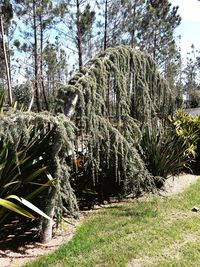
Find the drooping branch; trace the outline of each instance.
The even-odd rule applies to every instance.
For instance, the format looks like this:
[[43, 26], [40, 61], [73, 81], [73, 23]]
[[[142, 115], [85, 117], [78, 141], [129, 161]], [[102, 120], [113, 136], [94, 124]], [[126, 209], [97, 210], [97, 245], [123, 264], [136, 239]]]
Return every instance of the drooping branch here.
[[[137, 50], [127, 46], [120, 46], [115, 48], [110, 48], [92, 60], [78, 73], [70, 81], [68, 86], [61, 88], [58, 100], [65, 110], [71, 110], [74, 105], [72, 100], [74, 99], [76, 94], [85, 98], [86, 94], [92, 89], [99, 93], [98, 98], [105, 102], [104, 95], [103, 95], [112, 83], [112, 90], [110, 90], [110, 96], [107, 96], [107, 103], [106, 108], [110, 109], [108, 98], [114, 103], [114, 97], [126, 97], [117, 104], [123, 102], [123, 106], [129, 110], [129, 115], [140, 121], [147, 121], [153, 116], [159, 115], [159, 117], [164, 117], [166, 114], [171, 113], [173, 106], [173, 101], [170, 88], [167, 83], [158, 71], [155, 63], [151, 58], [151, 57]], [[121, 109], [118, 105], [114, 108]], [[129, 104], [125, 104], [124, 102], [129, 102]], [[74, 96], [72, 98], [72, 91]]]
[[124, 192], [138, 191], [142, 188], [152, 188], [153, 182], [152, 176], [148, 172], [135, 147], [140, 140], [141, 136], [140, 125], [155, 121], [155, 117], [163, 118], [172, 112], [173, 102], [171, 92], [168, 85], [159, 73], [155, 63], [150, 56], [130, 47], [125, 46], [113, 47], [101, 53], [87, 64], [69, 81], [68, 85], [61, 88], [58, 95], [58, 111], [62, 111], [69, 117], [75, 120], [77, 128], [77, 139], [80, 144], [80, 147], [87, 150], [88, 158], [88, 176], [93, 178], [91, 182], [97, 191], [98, 185], [105, 186], [108, 188], [116, 188], [116, 185], [123, 188]]

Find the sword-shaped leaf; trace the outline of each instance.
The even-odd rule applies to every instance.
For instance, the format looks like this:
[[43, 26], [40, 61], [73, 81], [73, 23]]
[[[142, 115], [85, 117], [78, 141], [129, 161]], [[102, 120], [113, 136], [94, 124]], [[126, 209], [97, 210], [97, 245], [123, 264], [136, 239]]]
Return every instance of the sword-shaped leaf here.
[[17, 213], [23, 216], [27, 217], [31, 219], [35, 219], [35, 216], [34, 216], [30, 213], [19, 206], [13, 203], [12, 202], [5, 199], [0, 198], [0, 205], [3, 206], [3, 207], [15, 212], [16, 213]]
[[25, 199], [21, 197], [19, 197], [15, 195], [11, 195], [6, 198], [7, 199], [14, 199], [18, 201], [24, 205], [38, 214], [44, 217], [49, 220], [53, 220], [41, 210], [34, 205], [32, 203]]

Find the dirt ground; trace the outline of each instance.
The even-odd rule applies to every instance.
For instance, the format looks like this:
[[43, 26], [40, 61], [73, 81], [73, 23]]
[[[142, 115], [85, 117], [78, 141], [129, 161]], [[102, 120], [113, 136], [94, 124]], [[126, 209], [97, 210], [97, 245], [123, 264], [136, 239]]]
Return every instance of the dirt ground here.
[[[69, 242], [73, 235], [75, 231], [77, 226], [83, 221], [83, 216], [84, 215], [80, 214], [80, 218], [75, 220], [71, 219], [67, 219], [70, 223], [63, 221], [60, 228], [54, 233], [53, 238], [48, 244], [44, 244], [37, 242], [33, 241], [33, 242], [28, 241], [26, 243], [18, 239], [15, 239], [16, 244], [13, 244], [12, 237], [14, 236], [7, 236], [11, 238], [11, 242], [7, 241], [1, 241], [0, 239], [0, 267], [17, 267], [21, 266], [26, 263], [41, 256], [56, 250], [61, 244]], [[27, 239], [31, 241], [31, 237], [27, 236]], [[5, 244], [5, 242], [10, 245]]]
[[[16, 249], [12, 249], [8, 247], [6, 247], [0, 239], [0, 267], [16, 267], [20, 266], [26, 262], [27, 262], [48, 253], [56, 250], [60, 245], [69, 241], [72, 237], [76, 229], [77, 225], [80, 225], [84, 218], [83, 214], [81, 214], [80, 219], [72, 222], [71, 220], [72, 224], [65, 222], [62, 224], [62, 229], [59, 229], [55, 234], [51, 242], [45, 245], [37, 242], [30, 242], [26, 244], [23, 244]], [[181, 175], [174, 177], [169, 178], [166, 183], [164, 191], [160, 191], [160, 195], [165, 196], [170, 196], [182, 192], [185, 188], [189, 187], [192, 183], [196, 182], [199, 177], [195, 175], [189, 174], [181, 174]]]
[[200, 176], [189, 174], [183, 174], [185, 173], [178, 175], [180, 176], [171, 177], [166, 181], [164, 191], [160, 193], [162, 194], [160, 195], [166, 196], [170, 196], [174, 194], [177, 194], [181, 192], [186, 188], [190, 186], [191, 184], [196, 182], [200, 177]]

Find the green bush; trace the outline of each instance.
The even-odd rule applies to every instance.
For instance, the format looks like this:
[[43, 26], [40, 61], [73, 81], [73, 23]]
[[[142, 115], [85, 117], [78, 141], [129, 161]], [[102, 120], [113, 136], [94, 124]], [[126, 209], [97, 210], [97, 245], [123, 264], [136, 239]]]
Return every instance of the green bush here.
[[[48, 218], [45, 214], [34, 205], [29, 202], [41, 195], [42, 191], [53, 185], [54, 179], [47, 172], [48, 166], [45, 166], [45, 162], [41, 151], [42, 147], [39, 148], [39, 143], [43, 140], [44, 143], [45, 136], [41, 132], [36, 136], [32, 136], [25, 145], [23, 136], [20, 137], [13, 152], [13, 144], [5, 137], [1, 135], [0, 140], [0, 207], [0, 226], [11, 212], [7, 211], [10, 210], [27, 217], [31, 219], [36, 219], [36, 213], [45, 217]], [[33, 129], [29, 128], [29, 132]]]
[[138, 147], [139, 152], [149, 171], [155, 178], [155, 183], [158, 188], [160, 188], [163, 186], [164, 182], [170, 175], [172, 176], [177, 174], [184, 168], [189, 166], [193, 158], [194, 152], [192, 149], [193, 143], [195, 139], [195, 135], [186, 135], [178, 134], [178, 130], [176, 125], [171, 120], [170, 124], [164, 126], [158, 121], [149, 125], [145, 126], [143, 130], [143, 136], [141, 141]]
[[182, 110], [178, 110], [176, 114], [173, 118], [171, 117], [169, 118], [172, 126], [175, 130], [177, 135], [182, 137], [185, 141], [186, 145], [186, 153], [191, 154], [192, 154], [194, 159], [191, 163], [190, 166], [192, 171], [195, 172], [199, 173], [200, 171], [200, 116], [197, 116], [193, 117], [187, 114]]
[[38, 217], [37, 213], [44, 216], [45, 215], [31, 205], [31, 203], [50, 216], [50, 207], [55, 209], [54, 216], [57, 223], [61, 220], [64, 211], [71, 213], [77, 210], [76, 198], [70, 185], [69, 178], [69, 169], [65, 161], [65, 158], [70, 149], [74, 149], [72, 145], [74, 138], [73, 134], [74, 128], [73, 124], [65, 119], [63, 115], [55, 117], [49, 113], [42, 113], [38, 114], [29, 112], [14, 112], [9, 112], [0, 116], [0, 205], [3, 205], [0, 209], [0, 223], [2, 224], [17, 216], [7, 209], [17, 212], [17, 208], [21, 215], [25, 215], [30, 218]]
[[[130, 130], [132, 125], [132, 131], [130, 135], [125, 137], [120, 133], [120, 130], [115, 129], [109, 121], [105, 126], [106, 120], [99, 120], [99, 131], [93, 133], [93, 136], [88, 141], [86, 149], [85, 161], [82, 167], [77, 169], [77, 175], [73, 177], [72, 183], [77, 195], [81, 197], [87, 198], [89, 202], [97, 198], [101, 201], [107, 199], [110, 197], [119, 197], [126, 196], [130, 194], [134, 196], [139, 195], [144, 192], [151, 191], [155, 188], [152, 175], [147, 170], [136, 148], [136, 143], [138, 143], [140, 139], [140, 135], [139, 126], [137, 132], [133, 126], [133, 125], [129, 124]], [[108, 129], [105, 129], [107, 125]]]
[[[0, 119], [1, 123], [0, 132], [0, 225], [4, 224], [5, 219], [10, 215], [11, 211], [29, 218], [30, 219], [35, 219], [38, 214], [50, 220], [50, 218], [30, 201], [38, 197], [44, 189], [53, 185], [54, 180], [49, 173], [47, 175], [47, 166], [41, 161], [42, 155], [41, 146], [40, 150], [36, 147], [45, 139], [44, 130], [40, 129], [35, 136], [34, 126], [30, 124], [26, 130], [26, 134], [24, 136], [22, 128], [19, 135], [14, 137], [11, 135], [15, 132], [7, 130], [10, 128], [19, 128], [15, 126], [14, 120], [17, 119], [17, 115], [13, 121], [8, 119], [6, 120], [7, 115], [16, 113], [16, 104], [10, 108], [8, 112], [4, 112], [4, 93], [0, 92]], [[40, 180], [42, 176], [44, 179]]]

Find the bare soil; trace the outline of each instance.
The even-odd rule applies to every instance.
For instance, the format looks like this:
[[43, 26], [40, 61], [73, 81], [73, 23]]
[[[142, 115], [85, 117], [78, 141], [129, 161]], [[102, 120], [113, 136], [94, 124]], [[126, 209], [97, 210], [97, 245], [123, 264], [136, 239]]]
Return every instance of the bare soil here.
[[[23, 242], [15, 238], [13, 244], [13, 235], [8, 236], [7, 240], [0, 240], [0, 267], [16, 267], [21, 266], [25, 263], [29, 261], [37, 258], [43, 255], [53, 251], [57, 250], [61, 244], [69, 242], [73, 235], [76, 229], [77, 225], [80, 225], [84, 218], [82, 213], [79, 220], [71, 220], [72, 224], [63, 221], [61, 228], [56, 231], [52, 240], [52, 241], [45, 245], [38, 242], [30, 241]], [[181, 175], [174, 177], [169, 178], [166, 183], [164, 190], [160, 191], [160, 195], [165, 196], [170, 196], [182, 192], [185, 188], [189, 187], [192, 183], [196, 182], [199, 177], [195, 175], [189, 174], [181, 174]], [[141, 262], [139, 260], [138, 262], [134, 262], [135, 266], [140, 266]], [[32, 240], [29, 236], [28, 240]], [[26, 233], [28, 237], [29, 233]], [[129, 266], [134, 266], [130, 264]]]
[[53, 239], [47, 244], [43, 244], [35, 241], [34, 234], [34, 228], [30, 231], [25, 232], [25, 234], [16, 236], [13, 234], [9, 235], [5, 240], [0, 240], [0, 267], [17, 267], [21, 266], [27, 262], [54, 251], [58, 249], [61, 244], [69, 242], [73, 235], [75, 231], [77, 226], [83, 221], [83, 216], [84, 215], [80, 214], [80, 218], [75, 220], [70, 218], [67, 219], [70, 223], [63, 221], [59, 229], [54, 231]]
[[190, 186], [192, 184], [196, 182], [200, 177], [200, 176], [191, 174], [187, 174], [183, 173], [178, 176], [172, 177], [171, 177], [166, 181], [165, 186], [163, 192], [161, 192], [161, 195], [165, 196], [169, 196], [180, 193], [186, 188]]

